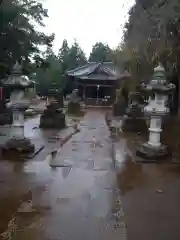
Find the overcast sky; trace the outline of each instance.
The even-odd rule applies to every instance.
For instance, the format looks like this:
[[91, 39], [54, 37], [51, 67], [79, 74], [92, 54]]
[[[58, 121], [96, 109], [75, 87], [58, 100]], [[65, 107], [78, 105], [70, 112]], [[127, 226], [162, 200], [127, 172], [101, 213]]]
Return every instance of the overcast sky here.
[[75, 38], [88, 57], [93, 45], [98, 41], [101, 41], [105, 43], [108, 43], [111, 48], [115, 48], [121, 41], [122, 35], [122, 27], [127, 19], [127, 14], [130, 7], [134, 4], [134, 0], [45, 0], [44, 7], [48, 9], [49, 14], [49, 18], [45, 22], [46, 25], [45, 32], [50, 33], [55, 33], [56, 37], [54, 45], [54, 50], [57, 51], [61, 46], [63, 39], [67, 39], [71, 45]]

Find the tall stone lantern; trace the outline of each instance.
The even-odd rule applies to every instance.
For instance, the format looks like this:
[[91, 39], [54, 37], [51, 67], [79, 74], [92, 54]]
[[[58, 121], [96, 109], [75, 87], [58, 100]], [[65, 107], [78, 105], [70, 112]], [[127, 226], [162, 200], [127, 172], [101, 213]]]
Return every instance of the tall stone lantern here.
[[11, 149], [16, 150], [20, 152], [29, 152], [34, 151], [34, 146], [29, 139], [24, 136], [24, 114], [25, 110], [29, 107], [30, 102], [26, 93], [28, 88], [32, 88], [32, 81], [30, 81], [28, 77], [23, 75], [21, 65], [18, 64], [20, 63], [16, 63], [12, 71], [10, 76], [4, 81], [3, 85], [11, 90], [10, 101], [6, 106], [12, 109], [13, 118], [13, 122], [9, 130], [10, 134], [8, 141], [6, 142], [4, 147], [7, 151]]
[[175, 88], [175, 85], [171, 83], [168, 83], [165, 76], [165, 69], [160, 65], [154, 69], [154, 73], [152, 77], [152, 78], [148, 84], [142, 84], [141, 86], [144, 91], [145, 91], [149, 94], [149, 98], [148, 103], [144, 108], [144, 114], [150, 118], [149, 136], [149, 140], [145, 143], [138, 146], [136, 154], [141, 157], [149, 159], [157, 160], [159, 158], [169, 154], [168, 147], [162, 144], [160, 139], [160, 135], [162, 131], [162, 121], [163, 117], [169, 114], [169, 107], [167, 106], [168, 96]]

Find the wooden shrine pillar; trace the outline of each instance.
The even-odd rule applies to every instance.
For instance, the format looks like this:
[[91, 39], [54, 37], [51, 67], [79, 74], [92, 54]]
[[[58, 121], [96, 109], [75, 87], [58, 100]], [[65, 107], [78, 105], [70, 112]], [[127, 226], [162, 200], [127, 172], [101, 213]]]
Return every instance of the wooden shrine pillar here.
[[83, 100], [87, 99], [86, 98], [86, 85], [84, 85], [83, 88]]

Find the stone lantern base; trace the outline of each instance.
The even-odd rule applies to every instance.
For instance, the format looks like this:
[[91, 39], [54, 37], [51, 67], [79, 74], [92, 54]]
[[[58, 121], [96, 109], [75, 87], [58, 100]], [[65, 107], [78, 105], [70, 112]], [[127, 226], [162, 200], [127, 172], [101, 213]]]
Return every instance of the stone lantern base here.
[[141, 160], [137, 160], [137, 162], [151, 162], [155, 162], [159, 160], [164, 160], [166, 156], [167, 157], [171, 155], [171, 151], [170, 150], [167, 146], [163, 145], [162, 145], [159, 147], [154, 147], [151, 145], [147, 143], [144, 143], [139, 145], [136, 150], [136, 155], [141, 158], [142, 158], [142, 161]]
[[16, 137], [9, 139], [5, 144], [3, 147], [3, 149], [7, 151], [12, 150], [14, 150], [20, 153], [31, 153], [35, 151], [35, 147], [34, 144], [32, 144], [30, 139], [26, 138], [14, 138]]

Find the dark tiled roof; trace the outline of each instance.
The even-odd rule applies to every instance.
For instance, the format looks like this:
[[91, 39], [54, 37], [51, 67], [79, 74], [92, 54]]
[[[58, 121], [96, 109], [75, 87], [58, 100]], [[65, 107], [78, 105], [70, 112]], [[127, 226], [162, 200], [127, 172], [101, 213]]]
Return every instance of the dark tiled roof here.
[[75, 76], [77, 77], [85, 75], [89, 75], [91, 73], [97, 68], [99, 64], [95, 62], [91, 62], [87, 64], [77, 68], [73, 69], [69, 71], [67, 71], [67, 75], [70, 76]]
[[[105, 62], [101, 63], [91, 62], [81, 67], [68, 71], [67, 74], [68, 76], [72, 76], [77, 77], [81, 79], [93, 79], [96, 77], [90, 75], [96, 75], [97, 78], [95, 79], [105, 79], [114, 80], [119, 79], [125, 77], [130, 77], [130, 75], [128, 72], [121, 69], [113, 64], [113, 62]], [[101, 76], [94, 71], [98, 71], [97, 70], [103, 74]]]

